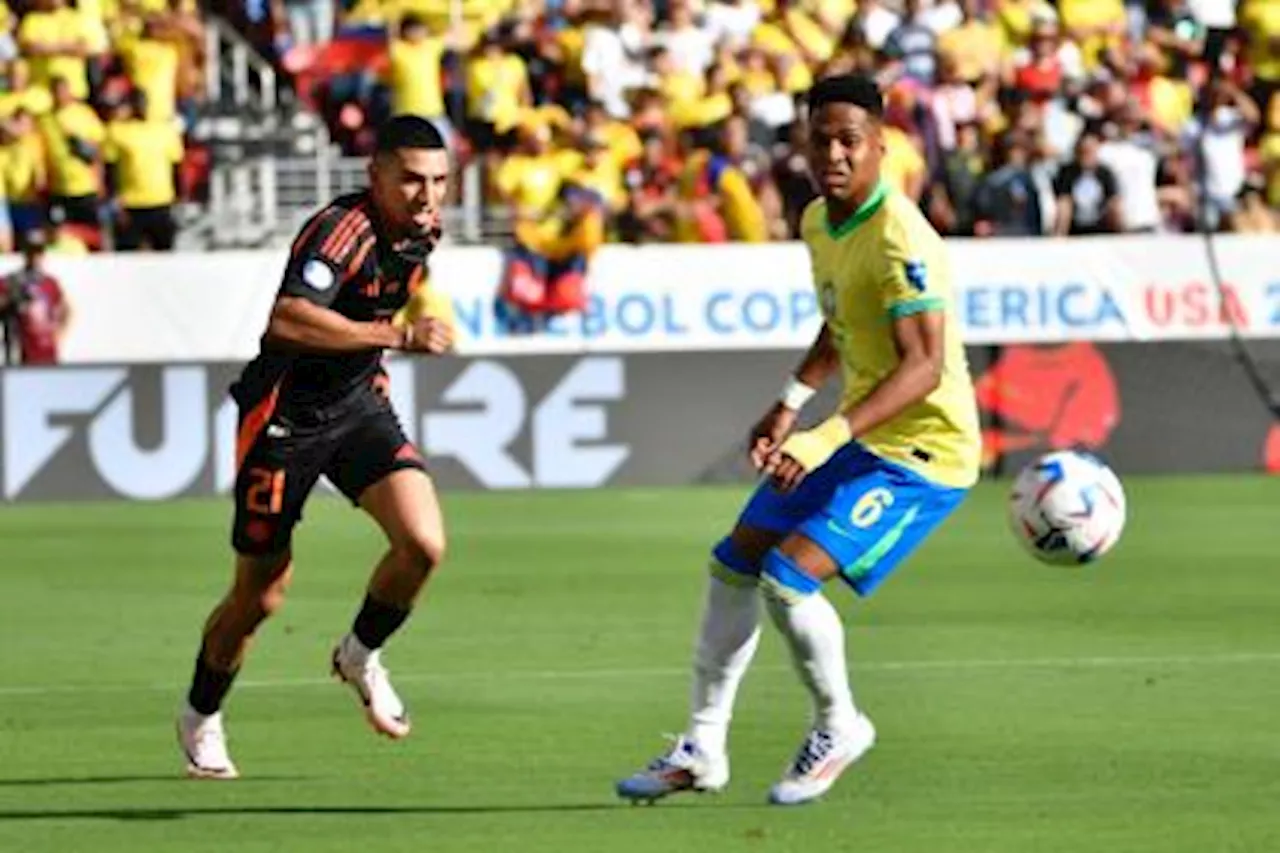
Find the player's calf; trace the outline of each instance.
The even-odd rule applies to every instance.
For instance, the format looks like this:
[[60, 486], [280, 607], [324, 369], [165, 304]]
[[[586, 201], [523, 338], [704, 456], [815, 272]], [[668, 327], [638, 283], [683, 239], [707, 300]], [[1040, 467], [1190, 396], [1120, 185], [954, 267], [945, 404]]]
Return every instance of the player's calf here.
[[763, 589], [767, 610], [789, 646], [795, 668], [813, 701], [815, 723], [782, 780], [770, 790], [770, 802], [787, 805], [808, 802], [826, 793], [844, 770], [870, 748], [876, 735], [870, 721], [857, 710], [848, 682], [844, 650], [844, 631], [837, 612], [821, 591], [820, 577], [830, 576], [835, 568], [811, 540], [792, 536], [765, 558]]
[[238, 555], [233, 587], [208, 617], [185, 703], [177, 722], [178, 739], [185, 758], [188, 777], [206, 779], [234, 779], [239, 775], [229, 756], [222, 720], [221, 707], [234, 682], [253, 635], [262, 622], [282, 606], [291, 576], [291, 554], [286, 552], [260, 557]]
[[377, 732], [396, 739], [406, 737], [412, 729], [407, 708], [390, 682], [389, 674], [381, 660], [382, 645], [405, 621], [430, 573], [444, 559], [445, 537], [438, 502], [429, 477], [418, 467], [392, 471], [361, 492], [359, 504], [375, 519], [387, 537], [389, 548], [372, 575], [367, 595], [349, 633], [339, 641], [332, 655], [332, 672], [351, 687], [365, 709], [367, 719]]
[[376, 568], [370, 582], [370, 591], [385, 601], [393, 602], [407, 610], [412, 606], [431, 573], [444, 560], [445, 546], [443, 535], [437, 536], [425, 531], [419, 534], [407, 534], [392, 540], [388, 550]]
[[231, 671], [238, 669], [253, 636], [260, 625], [283, 606], [292, 575], [290, 558], [286, 555], [258, 559], [240, 556], [237, 562], [236, 578], [231, 589], [207, 620], [203, 642], [203, 657], [216, 668]]
[[445, 559], [446, 539], [438, 501], [430, 478], [420, 469], [412, 468], [392, 472], [366, 489], [360, 497], [360, 506], [373, 517], [383, 531], [388, 543], [388, 550], [375, 569], [369, 585], [369, 592], [379, 600], [408, 611], [431, 573]]

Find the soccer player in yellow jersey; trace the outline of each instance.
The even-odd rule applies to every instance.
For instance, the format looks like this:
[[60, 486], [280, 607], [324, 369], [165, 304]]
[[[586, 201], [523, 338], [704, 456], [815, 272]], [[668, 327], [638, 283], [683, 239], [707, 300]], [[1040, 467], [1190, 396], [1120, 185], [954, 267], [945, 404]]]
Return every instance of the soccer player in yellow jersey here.
[[[802, 230], [825, 323], [794, 376], [751, 434], [750, 459], [764, 477], [729, 536], [715, 546], [707, 597], [694, 659], [690, 725], [669, 753], [616, 786], [622, 798], [651, 801], [678, 791], [722, 789], [730, 779], [726, 740], [736, 692], [760, 640], [760, 602], [788, 643], [799, 677], [813, 699], [814, 720], [796, 756], [770, 793], [770, 802], [787, 805], [808, 802], [827, 792], [843, 771], [875, 743], [875, 728], [854, 702], [846, 671], [843, 628], [835, 609], [822, 593], [823, 583], [837, 577], [866, 597], [961, 503], [979, 471], [980, 435], [975, 399], [951, 299], [950, 269], [943, 242], [912, 203], [885, 186], [881, 179], [883, 100], [873, 80], [843, 74], [819, 80], [809, 92], [809, 163], [823, 194], [803, 214]], [[815, 433], [792, 435], [801, 406], [838, 370], [845, 386], [838, 413]], [[817, 445], [826, 460], [810, 471], [800, 462]]]

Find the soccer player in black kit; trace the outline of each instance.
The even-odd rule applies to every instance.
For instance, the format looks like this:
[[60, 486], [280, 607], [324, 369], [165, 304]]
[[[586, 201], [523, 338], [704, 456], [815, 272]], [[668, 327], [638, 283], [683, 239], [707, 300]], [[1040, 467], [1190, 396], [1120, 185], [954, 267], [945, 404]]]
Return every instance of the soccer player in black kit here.
[[373, 729], [394, 739], [409, 735], [411, 721], [380, 660], [383, 643], [405, 620], [425, 581], [443, 557], [445, 540], [439, 503], [418, 451], [406, 438], [388, 401], [382, 358], [387, 349], [439, 355], [452, 349], [452, 328], [443, 321], [422, 318], [399, 330], [390, 321], [423, 277], [426, 258], [440, 236], [440, 216], [449, 180], [449, 155], [437, 129], [426, 119], [398, 115], [379, 129], [368, 190], [340, 197], [315, 215], [297, 236], [257, 355], [230, 389], [240, 409], [232, 545], [236, 553], [234, 582], [206, 623], [190, 689], [178, 720], [178, 736], [191, 778], [233, 779], [239, 774], [228, 753], [220, 709], [257, 627], [282, 604], [292, 573], [291, 536], [307, 496], [322, 474], [384, 531], [389, 547], [375, 568], [353, 626], [333, 650], [332, 672], [354, 690]]

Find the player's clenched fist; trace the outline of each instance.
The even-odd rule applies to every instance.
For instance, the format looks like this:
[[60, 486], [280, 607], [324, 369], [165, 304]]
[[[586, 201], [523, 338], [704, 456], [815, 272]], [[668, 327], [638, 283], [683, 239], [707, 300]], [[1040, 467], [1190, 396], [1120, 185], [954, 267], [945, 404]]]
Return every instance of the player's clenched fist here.
[[794, 457], [787, 453], [777, 451], [766, 464], [764, 471], [769, 477], [775, 489], [784, 493], [794, 491], [805, 477], [807, 472], [803, 465]]
[[452, 351], [454, 342], [454, 333], [452, 324], [435, 317], [422, 317], [405, 326], [402, 348], [407, 351], [427, 353], [437, 355]]
[[753, 428], [750, 435], [749, 454], [753, 466], [759, 471], [764, 471], [771, 459], [775, 458], [780, 445], [795, 426], [797, 415], [795, 411], [778, 404], [771, 408]]

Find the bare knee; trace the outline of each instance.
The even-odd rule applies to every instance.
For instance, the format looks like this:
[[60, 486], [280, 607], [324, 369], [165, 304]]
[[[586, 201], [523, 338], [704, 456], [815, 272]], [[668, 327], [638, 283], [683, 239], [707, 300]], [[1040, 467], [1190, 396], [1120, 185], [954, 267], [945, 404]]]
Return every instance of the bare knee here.
[[424, 574], [429, 572], [444, 560], [446, 549], [445, 537], [442, 531], [422, 529], [411, 529], [391, 542], [391, 548], [402, 562], [413, 566]]
[[276, 612], [283, 606], [292, 578], [292, 564], [288, 555], [273, 555], [268, 557], [258, 558], [241, 557], [238, 563], [236, 581], [230, 597], [232, 604], [240, 613], [256, 622], [264, 620]]

